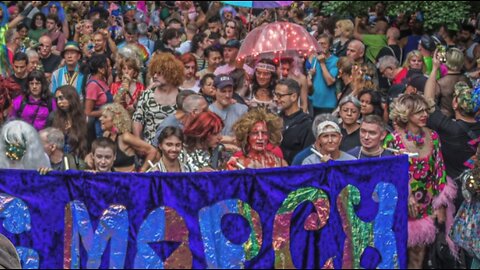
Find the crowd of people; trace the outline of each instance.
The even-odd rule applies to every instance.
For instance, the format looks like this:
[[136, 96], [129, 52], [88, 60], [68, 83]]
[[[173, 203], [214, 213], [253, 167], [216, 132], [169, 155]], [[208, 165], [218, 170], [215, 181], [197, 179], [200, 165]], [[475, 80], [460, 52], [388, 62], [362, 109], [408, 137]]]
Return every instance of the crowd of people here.
[[[219, 2], [175, 1], [24, 1], [0, 3], [0, 120], [2, 124], [0, 135], [1, 168], [34, 169], [46, 174], [50, 170], [89, 170], [97, 172], [208, 172], [212, 171], [269, 168], [409, 154], [410, 195], [408, 202], [408, 268], [479, 267], [480, 232], [477, 225], [467, 239], [454, 214], [460, 208], [479, 223], [479, 202], [477, 148], [480, 136], [479, 110], [480, 106], [480, 25], [475, 21], [459, 23], [457, 30], [441, 24], [434, 32], [424, 32], [421, 12], [387, 16], [385, 3], [379, 2], [363, 15], [355, 18], [342, 18], [323, 13], [309, 1], [295, 1], [289, 6], [255, 12], [247, 8], [232, 7]], [[242, 43], [250, 30], [275, 21], [286, 21], [304, 26], [319, 44], [322, 50], [303, 57], [266, 58], [261, 55], [245, 59], [236, 58]], [[451, 252], [440, 262], [431, 255], [441, 229], [448, 235], [453, 223], [456, 233], [446, 239]], [[467, 182], [474, 186], [465, 201], [462, 189]]]

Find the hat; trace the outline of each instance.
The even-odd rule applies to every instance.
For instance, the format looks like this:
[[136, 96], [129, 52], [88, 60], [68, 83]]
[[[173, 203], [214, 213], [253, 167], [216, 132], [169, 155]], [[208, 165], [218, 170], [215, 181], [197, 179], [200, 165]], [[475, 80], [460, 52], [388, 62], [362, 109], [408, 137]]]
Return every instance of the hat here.
[[326, 133], [330, 133], [332, 132], [341, 134], [341, 131], [339, 126], [335, 122], [327, 120], [320, 123], [317, 127], [317, 137], [322, 135]]
[[228, 75], [222, 74], [224, 75], [217, 75], [214, 80], [214, 86], [218, 89], [222, 89], [228, 86], [234, 86], [234, 83], [232, 78]]
[[239, 41], [235, 39], [231, 39], [227, 41], [224, 45], [224, 47], [231, 47], [239, 49], [241, 45]]
[[457, 98], [458, 104], [467, 114], [474, 114], [478, 112], [480, 107], [480, 87], [473, 89], [466, 83], [462, 81], [455, 83], [454, 90], [454, 94], [453, 96]]
[[436, 48], [435, 40], [431, 37], [428, 35], [423, 35], [421, 38], [419, 43], [423, 46], [422, 47], [431, 52], [434, 52]]
[[408, 78], [407, 83], [407, 85], [409, 85], [413, 87], [418, 91], [416, 92], [424, 92], [424, 90], [427, 80], [428, 80], [427, 77], [422, 74], [413, 74], [412, 76]]
[[77, 42], [73, 41], [68, 41], [65, 45], [65, 46], [61, 54], [62, 58], [63, 57], [65, 52], [69, 50], [73, 50], [76, 51], [81, 54], [81, 49], [80, 51], [79, 44]]

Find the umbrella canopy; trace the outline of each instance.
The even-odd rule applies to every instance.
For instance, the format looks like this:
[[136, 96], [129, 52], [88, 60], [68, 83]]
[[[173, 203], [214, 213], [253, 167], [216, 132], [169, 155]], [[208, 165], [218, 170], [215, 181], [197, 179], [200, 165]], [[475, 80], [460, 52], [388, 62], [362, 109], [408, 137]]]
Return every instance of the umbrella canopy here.
[[274, 8], [291, 5], [294, 1], [221, 1], [225, 4], [241, 7], [250, 8], [266, 9], [267, 8]]
[[249, 57], [255, 57], [259, 56], [266, 57], [271, 57], [299, 55], [306, 55], [315, 52], [319, 52], [321, 49], [318, 43], [308, 32], [303, 26], [294, 23], [286, 22], [276, 22], [258, 27], [250, 32], [243, 41], [242, 45], [240, 48], [237, 58], [242, 59]]

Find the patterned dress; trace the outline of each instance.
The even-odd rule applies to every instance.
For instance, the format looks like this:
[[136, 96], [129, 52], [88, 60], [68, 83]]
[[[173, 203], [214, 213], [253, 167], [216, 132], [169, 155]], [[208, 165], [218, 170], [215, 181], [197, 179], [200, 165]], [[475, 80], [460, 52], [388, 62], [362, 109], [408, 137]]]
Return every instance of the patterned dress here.
[[145, 90], [141, 95], [138, 101], [136, 110], [133, 115], [133, 121], [141, 123], [143, 126], [143, 134], [144, 140], [151, 144], [155, 137], [157, 129], [161, 122], [168, 116], [175, 113], [177, 108], [176, 104], [174, 105], [164, 105], [158, 104], [154, 97], [154, 90]]
[[409, 158], [410, 165], [409, 169], [410, 187], [411, 194], [415, 199], [417, 203], [421, 206], [416, 217], [409, 217], [409, 220], [421, 219], [429, 216], [433, 214], [433, 209], [432, 202], [435, 197], [439, 195], [446, 185], [446, 176], [445, 167], [442, 154], [440, 148], [440, 142], [438, 134], [434, 131], [428, 130], [426, 134], [425, 142], [422, 148], [416, 148], [413, 142], [408, 141], [404, 133], [400, 133], [396, 131], [388, 135], [385, 139], [385, 145], [394, 149], [404, 150], [408, 152], [419, 153], [419, 157]]

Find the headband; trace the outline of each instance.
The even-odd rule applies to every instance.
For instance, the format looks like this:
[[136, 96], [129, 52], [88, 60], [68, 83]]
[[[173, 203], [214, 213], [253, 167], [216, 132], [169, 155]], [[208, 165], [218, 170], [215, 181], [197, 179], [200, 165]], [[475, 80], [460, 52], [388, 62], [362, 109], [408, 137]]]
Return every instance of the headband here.
[[260, 69], [258, 68], [264, 69], [271, 72], [276, 72], [276, 70], [275, 66], [267, 63], [257, 63], [256, 67], [254, 68], [256, 69]]

